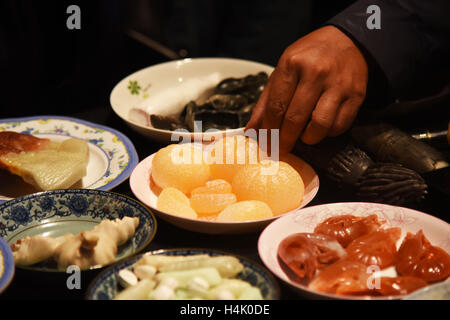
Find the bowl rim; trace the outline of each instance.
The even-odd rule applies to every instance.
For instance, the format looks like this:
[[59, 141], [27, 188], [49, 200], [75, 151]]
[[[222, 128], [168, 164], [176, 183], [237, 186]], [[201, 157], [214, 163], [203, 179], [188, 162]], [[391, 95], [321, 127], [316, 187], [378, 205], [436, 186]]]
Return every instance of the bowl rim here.
[[[127, 123], [144, 130], [150, 131], [163, 134], [177, 134], [181, 136], [190, 136], [198, 135], [202, 137], [206, 135], [213, 134], [215, 132], [193, 132], [164, 130], [146, 126], [131, 120], [121, 115], [117, 109], [117, 105], [113, 104], [113, 96], [118, 91], [121, 84], [130, 77], [134, 76], [139, 73], [153, 69], [163, 68], [172, 65], [188, 63], [224, 61], [239, 63], [247, 63], [258, 64], [262, 66], [272, 68], [272, 72], [275, 68], [275, 67], [261, 62], [237, 58], [219, 57], [200, 57], [196, 58], [184, 58], [160, 63], [141, 68], [125, 76], [115, 84], [109, 95], [109, 102], [112, 109], [117, 116]], [[244, 129], [246, 127], [237, 128], [222, 130], [217, 130], [215, 133], [231, 133], [238, 132]]]
[[[331, 293], [323, 293], [316, 291], [310, 289], [304, 285], [300, 284], [294, 285], [294, 281], [289, 282], [277, 276], [266, 264], [261, 253], [262, 239], [265, 234], [269, 232], [268, 229], [272, 227], [276, 222], [281, 223], [277, 219], [268, 225], [260, 232], [257, 243], [257, 249], [259, 257], [264, 264], [278, 279], [291, 288], [296, 291], [303, 291], [307, 294], [313, 295], [317, 299], [355, 300], [402, 300], [409, 295], [400, 295], [396, 296], [392, 295], [388, 296], [370, 296], [364, 295], [360, 296], [342, 295]], [[438, 220], [435, 222], [442, 222], [446, 223], [445, 221], [430, 214], [413, 209], [405, 207], [381, 203], [349, 201], [350, 202], [338, 202], [318, 204], [317, 205], [301, 208], [290, 214], [295, 215], [303, 213], [304, 210], [317, 210], [321, 207], [339, 205], [337, 206], [346, 205], [364, 205], [362, 206], [372, 205], [393, 208], [401, 208], [408, 211], [412, 211], [416, 214], [423, 215], [430, 219]], [[281, 220], [284, 217], [280, 217]]]
[[[274, 300], [281, 300], [281, 292], [280, 288], [279, 281], [274, 275], [266, 266], [251, 258], [246, 257], [239, 254], [232, 253], [225, 250], [196, 247], [188, 248], [190, 247], [181, 247], [179, 248], [164, 248], [148, 251], [127, 259], [126, 260], [130, 260], [140, 258], [146, 255], [162, 255], [166, 252], [189, 251], [209, 252], [214, 253], [221, 255], [225, 255], [232, 256], [245, 261], [251, 265], [255, 266], [267, 276], [270, 280], [273, 285], [274, 293]], [[94, 278], [90, 283], [86, 291], [85, 296], [85, 300], [94, 300], [90, 298], [90, 294], [94, 287], [100, 279], [100, 278], [113, 269], [119, 267], [119, 264], [126, 263], [126, 261], [121, 261], [109, 266], [104, 270], [103, 270], [97, 275]]]
[[[3, 272], [0, 276], [0, 296], [7, 289], [12, 282], [15, 276], [16, 272], [16, 268], [13, 255], [9, 245], [5, 239], [0, 238], [0, 253], [3, 258]], [[13, 266], [8, 269], [6, 267], [9, 263]]]
[[[144, 212], [148, 213], [149, 217], [153, 222], [154, 226], [152, 233], [148, 239], [140, 248], [129, 255], [120, 259], [114, 261], [107, 265], [95, 265], [87, 269], [79, 270], [82, 272], [86, 272], [101, 269], [135, 256], [141, 253], [152, 242], [156, 235], [158, 227], [156, 216], [145, 204], [127, 195], [106, 190], [90, 189], [55, 189], [57, 190], [42, 191], [26, 195], [1, 203], [0, 204], [0, 212], [3, 207], [11, 204], [15, 202], [21, 202], [33, 198], [37, 198], [46, 195], [51, 195], [61, 193], [72, 193], [76, 194], [79, 193], [100, 194], [106, 196], [114, 196], [117, 198], [123, 198], [135, 203], [137, 206], [142, 208]], [[15, 268], [30, 271], [48, 273], [65, 273], [65, 270], [37, 268], [35, 268], [28, 266], [15, 266]], [[8, 243], [8, 239], [4, 238], [5, 242]]]

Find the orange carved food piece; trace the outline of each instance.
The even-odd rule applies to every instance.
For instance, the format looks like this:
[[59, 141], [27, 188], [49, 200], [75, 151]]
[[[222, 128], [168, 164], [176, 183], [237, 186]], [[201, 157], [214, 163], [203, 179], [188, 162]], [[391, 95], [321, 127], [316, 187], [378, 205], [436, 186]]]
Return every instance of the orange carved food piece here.
[[368, 286], [368, 281], [371, 274], [367, 272], [367, 266], [357, 261], [350, 261], [345, 258], [334, 263], [330, 266], [324, 269], [309, 283], [308, 287], [313, 290], [327, 293], [331, 293], [347, 295], [365, 295], [370, 294], [371, 291]]
[[328, 218], [315, 227], [314, 232], [328, 235], [336, 239], [342, 246], [346, 247], [355, 239], [376, 230], [381, 226], [383, 222], [378, 221], [378, 217], [376, 215], [372, 215], [365, 217], [359, 217], [351, 215], [341, 215]]
[[236, 202], [236, 196], [232, 193], [196, 193], [191, 196], [190, 201], [190, 206], [196, 211], [198, 215], [213, 215], [218, 213], [230, 205]]
[[421, 230], [416, 234], [408, 233], [401, 245], [398, 252], [395, 263], [396, 269], [399, 274], [418, 277], [428, 282], [434, 282], [444, 280], [450, 275], [450, 256], [446, 251], [439, 247], [433, 246], [425, 236]]
[[345, 249], [334, 239], [330, 236], [311, 233], [296, 233], [284, 238], [278, 247], [278, 256], [282, 263], [295, 275], [294, 279], [297, 278], [300, 280], [310, 280], [313, 278], [317, 271], [331, 264], [346, 255]]
[[396, 244], [397, 240], [399, 240], [401, 235], [401, 228], [390, 228], [388, 229], [380, 229], [371, 233], [367, 234], [356, 239], [351, 242], [346, 249], [348, 255], [347, 259], [354, 261], [358, 261], [368, 266], [376, 265], [383, 269], [393, 264], [397, 253]]
[[376, 289], [376, 292], [384, 296], [406, 295], [412, 292], [428, 285], [425, 281], [421, 279], [416, 277], [404, 276], [397, 277], [380, 277], [380, 287]]

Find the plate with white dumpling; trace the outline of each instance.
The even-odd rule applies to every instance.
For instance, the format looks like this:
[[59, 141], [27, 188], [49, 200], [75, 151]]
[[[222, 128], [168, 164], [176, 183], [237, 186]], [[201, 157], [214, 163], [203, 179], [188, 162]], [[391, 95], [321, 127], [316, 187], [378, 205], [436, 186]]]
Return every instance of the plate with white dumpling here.
[[60, 116], [32, 116], [34, 117], [0, 119], [0, 182], [0, 203], [25, 195], [43, 191], [73, 188], [110, 190], [128, 178], [132, 170], [138, 164], [138, 158], [134, 145], [125, 135], [111, 128], [75, 118]]
[[76, 266], [81, 270], [88, 270], [97, 269], [116, 262], [138, 253], [150, 243], [156, 232], [156, 220], [152, 213], [143, 205], [136, 201], [123, 195], [101, 190], [70, 189], [42, 192], [22, 197], [0, 204], [0, 236], [11, 246], [15, 267], [36, 271], [57, 272], [65, 272], [69, 266]]

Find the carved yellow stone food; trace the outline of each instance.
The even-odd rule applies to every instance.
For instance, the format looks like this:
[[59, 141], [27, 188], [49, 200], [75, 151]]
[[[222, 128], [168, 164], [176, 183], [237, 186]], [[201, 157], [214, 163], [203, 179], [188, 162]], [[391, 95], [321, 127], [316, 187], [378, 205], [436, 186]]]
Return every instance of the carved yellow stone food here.
[[229, 206], [219, 213], [217, 217], [217, 221], [222, 222], [234, 222], [256, 220], [262, 219], [269, 218], [273, 216], [272, 212], [269, 206], [265, 202], [254, 200], [249, 201], [243, 201], [237, 202]]
[[184, 193], [177, 189], [172, 187], [169, 187], [162, 190], [157, 200], [157, 209], [163, 212], [187, 218], [191, 218], [193, 219], [197, 218], [197, 214], [190, 206], [190, 202], [188, 197]]
[[226, 137], [216, 142], [209, 151], [208, 158], [211, 168], [211, 179], [222, 179], [231, 182], [236, 172], [245, 165], [251, 163], [256, 163], [260, 160], [258, 157], [262, 158], [263, 154], [256, 141], [247, 137], [240, 135], [235, 136]]
[[274, 215], [279, 215], [299, 207], [302, 201], [304, 192], [304, 184], [298, 172], [288, 164], [282, 161], [265, 160], [260, 163], [246, 165], [237, 172], [233, 179], [232, 188], [237, 197], [238, 201], [249, 200], [257, 200], [262, 201], [269, 205]]
[[152, 161], [152, 170], [151, 175], [156, 185], [163, 189], [169, 187], [173, 187], [188, 195], [193, 189], [204, 185], [209, 180], [210, 174], [210, 167], [205, 161], [201, 150], [189, 144], [173, 144], [159, 150], [155, 155]]

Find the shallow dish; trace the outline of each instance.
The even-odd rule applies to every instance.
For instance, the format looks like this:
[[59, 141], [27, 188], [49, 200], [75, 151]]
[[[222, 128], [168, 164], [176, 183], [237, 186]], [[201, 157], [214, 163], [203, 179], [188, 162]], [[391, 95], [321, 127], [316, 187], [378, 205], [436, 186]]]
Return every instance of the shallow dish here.
[[0, 238], [0, 295], [8, 287], [12, 280], [14, 276], [15, 270], [14, 259], [9, 244], [2, 238]]
[[[156, 220], [154, 216], [145, 206], [130, 198], [112, 192], [96, 190], [72, 189], [74, 190], [58, 190], [38, 193], [18, 198], [4, 203], [0, 205], [0, 236], [10, 244], [27, 236], [42, 235], [56, 237], [69, 233], [76, 234], [82, 231], [91, 229], [103, 220], [108, 219], [122, 218], [126, 216], [139, 217], [140, 222], [133, 237], [120, 247], [116, 256], [116, 262], [138, 253], [150, 243], [156, 232]], [[44, 271], [58, 271], [55, 267], [42, 263], [31, 266], [20, 268]]]
[[225, 255], [231, 255], [236, 257], [244, 265], [244, 269], [241, 273], [237, 275], [237, 278], [247, 281], [261, 290], [262, 295], [265, 300], [276, 300], [280, 299], [280, 290], [276, 278], [262, 266], [246, 258], [222, 251], [206, 249], [183, 249], [169, 249], [152, 251], [126, 260], [108, 268], [101, 272], [91, 283], [86, 294], [86, 299], [93, 300], [111, 300], [118, 294], [118, 284], [117, 273], [122, 269], [130, 267], [144, 255], [172, 255], [177, 256], [184, 255], [207, 254], [212, 256]]
[[[180, 138], [184, 141], [193, 140], [199, 141], [206, 140], [210, 141], [212, 134], [204, 133], [193, 133], [189, 132], [179, 133], [173, 136], [174, 131], [157, 129], [143, 125], [129, 118], [129, 111], [140, 104], [153, 94], [169, 88], [174, 88], [174, 95], [177, 94], [176, 89], [182, 83], [189, 80], [210, 75], [214, 73], [219, 73], [222, 79], [230, 77], [241, 77], [263, 71], [270, 75], [274, 67], [252, 61], [228, 58], [189, 58], [181, 60], [167, 62], [145, 68], [134, 73], [121, 80], [113, 89], [110, 96], [110, 103], [114, 112], [128, 124], [133, 129], [143, 135], [152, 139], [163, 143], [178, 142]], [[235, 134], [243, 134], [243, 128], [224, 130], [228, 135]]]
[[[277, 256], [277, 250], [280, 243], [283, 239], [292, 234], [300, 232], [313, 232], [316, 225], [327, 218], [346, 214], [358, 216], [367, 216], [375, 213], [380, 219], [386, 220], [385, 226], [390, 227], [401, 227], [402, 231], [402, 235], [398, 246], [407, 232], [411, 232], [415, 233], [421, 229], [432, 244], [440, 247], [449, 252], [450, 250], [450, 225], [444, 221], [430, 215], [414, 210], [406, 208], [374, 203], [350, 202], [346, 203], [338, 203], [319, 205], [306, 208], [299, 210], [292, 214], [284, 216], [273, 222], [263, 230], [258, 241], [258, 253], [265, 266], [280, 279], [295, 289], [302, 295], [315, 298], [352, 299], [361, 299], [361, 297], [356, 297], [322, 293], [310, 290], [305, 286], [297, 283], [289, 278], [283, 270], [278, 261]], [[398, 299], [402, 296], [391, 297], [373, 298], [371, 299]]]
[[[156, 207], [158, 196], [161, 190], [156, 186], [151, 178], [152, 161], [155, 154], [152, 154], [139, 163], [133, 171], [130, 177], [130, 187], [134, 195], [142, 202], [151, 208], [152, 211], [160, 218], [180, 228], [201, 233], [216, 234], [228, 234], [247, 233], [260, 231], [271, 222], [280, 216], [257, 220], [241, 222], [220, 222], [186, 218], [160, 211]], [[313, 200], [318, 191], [319, 185], [319, 179], [313, 168], [305, 162], [301, 168], [302, 172], [300, 174], [305, 184], [305, 188], [303, 200], [299, 208], [303, 207]]]
[[[56, 116], [35, 116], [35, 117], [0, 119], [0, 131], [13, 131], [33, 135], [40, 138], [48, 138], [54, 141], [62, 141], [69, 138], [77, 138], [87, 141], [90, 153], [86, 176], [72, 187], [76, 188], [106, 190], [110, 190], [127, 179], [138, 162], [138, 156], [134, 145], [126, 136], [114, 129], [75, 118]], [[4, 170], [0, 170], [0, 203], [24, 195], [34, 193], [38, 191], [19, 177], [11, 174]]]

